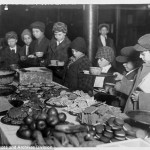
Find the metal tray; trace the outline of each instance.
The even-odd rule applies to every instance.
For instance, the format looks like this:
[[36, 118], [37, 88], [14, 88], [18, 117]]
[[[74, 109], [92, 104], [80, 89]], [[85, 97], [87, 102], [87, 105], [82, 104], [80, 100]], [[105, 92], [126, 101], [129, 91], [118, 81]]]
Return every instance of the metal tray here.
[[138, 110], [136, 111], [130, 111], [126, 112], [126, 115], [130, 118], [137, 122], [142, 123], [148, 125], [150, 125], [150, 111], [142, 111]]

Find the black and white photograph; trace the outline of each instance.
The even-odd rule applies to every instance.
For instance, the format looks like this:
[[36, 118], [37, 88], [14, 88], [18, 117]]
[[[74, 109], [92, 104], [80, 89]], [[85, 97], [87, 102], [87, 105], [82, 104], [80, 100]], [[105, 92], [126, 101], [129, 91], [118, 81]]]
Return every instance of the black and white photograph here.
[[115, 148], [150, 147], [150, 1], [133, 0], [131, 3], [129, 0], [120, 1], [116, 0], [105, 1], [99, 0], [88, 1], [50, 0], [30, 0], [25, 2], [17, 0], [9, 0], [5, 1], [1, 0], [0, 3], [0, 149], [6, 148], [13, 149], [22, 149], [26, 148], [33, 149], [46, 149], [53, 150], [58, 148], [65, 149], [99, 149], [108, 147]]

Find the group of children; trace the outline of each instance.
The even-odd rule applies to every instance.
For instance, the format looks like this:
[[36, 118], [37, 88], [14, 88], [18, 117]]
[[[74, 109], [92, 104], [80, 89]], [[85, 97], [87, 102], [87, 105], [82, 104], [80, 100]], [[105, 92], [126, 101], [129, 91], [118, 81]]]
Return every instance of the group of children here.
[[[88, 70], [92, 65], [87, 55], [87, 49], [85, 40], [81, 37], [78, 37], [71, 42], [67, 36], [67, 26], [64, 22], [59, 22], [55, 23], [52, 29], [54, 35], [51, 40], [47, 39], [44, 34], [45, 28], [45, 24], [38, 21], [30, 24], [31, 30], [27, 29], [23, 30], [21, 37], [25, 44], [23, 47], [17, 45], [18, 38], [17, 34], [13, 31], [6, 33], [5, 37], [7, 41], [8, 45], [4, 50], [0, 57], [3, 68], [7, 68], [11, 64], [20, 64], [27, 60], [36, 58], [35, 53], [36, 52], [40, 51], [44, 53], [43, 58], [45, 67], [50, 64], [51, 60], [57, 60], [65, 63], [63, 70], [56, 72], [60, 75], [60, 79], [64, 82], [61, 83], [71, 90], [82, 90], [92, 95], [93, 93], [93, 88], [97, 88], [100, 92], [102, 89], [107, 93], [118, 96], [120, 100], [120, 104], [124, 109], [124, 111], [133, 110], [135, 101], [137, 105], [136, 109], [140, 109], [149, 110], [150, 106], [149, 99], [150, 93], [146, 93], [140, 89], [138, 87], [142, 80], [150, 71], [150, 34], [145, 35], [138, 40], [138, 44], [134, 46], [124, 47], [121, 51], [120, 56], [115, 57], [116, 53], [112, 45], [112, 41], [107, 37], [108, 29], [107, 25], [103, 24], [104, 25], [99, 26], [99, 31], [100, 35], [98, 39], [98, 49], [95, 58], [98, 67], [102, 68], [102, 73], [110, 73], [115, 76], [100, 77], [96, 77], [88, 75], [82, 74], [83, 70]], [[125, 72], [121, 74], [114, 67], [114, 61], [116, 61], [124, 66]], [[32, 35], [34, 36], [35, 40], [33, 40]], [[107, 39], [105, 42], [103, 38]], [[110, 45], [107, 44], [109, 40]]]

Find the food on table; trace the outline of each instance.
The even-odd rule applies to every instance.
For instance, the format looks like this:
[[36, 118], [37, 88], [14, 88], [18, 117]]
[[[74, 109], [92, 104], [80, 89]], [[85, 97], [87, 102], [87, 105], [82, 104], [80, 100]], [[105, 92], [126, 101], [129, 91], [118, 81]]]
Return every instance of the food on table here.
[[[87, 124], [92, 125], [100, 123], [102, 124], [106, 122], [109, 118], [113, 117], [117, 117], [118, 119], [117, 118], [116, 122], [121, 125], [124, 123], [121, 119], [121, 122], [119, 118], [124, 118], [126, 117], [125, 114], [121, 113], [121, 111], [119, 107], [116, 107], [110, 106], [106, 104], [102, 103], [101, 105], [97, 107], [95, 106], [91, 106], [86, 108], [83, 112], [78, 115], [78, 120], [82, 123], [83, 123]], [[111, 122], [114, 120], [110, 121], [112, 120], [109, 121], [111, 125]], [[113, 122], [112, 125], [114, 124]]]

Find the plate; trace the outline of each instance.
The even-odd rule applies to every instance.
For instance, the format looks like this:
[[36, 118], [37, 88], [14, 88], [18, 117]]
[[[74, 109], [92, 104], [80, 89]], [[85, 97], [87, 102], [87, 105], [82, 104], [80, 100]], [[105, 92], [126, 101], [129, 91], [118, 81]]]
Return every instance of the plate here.
[[51, 104], [46, 102], [50, 99], [46, 100], [45, 99], [44, 103], [49, 106], [57, 107], [61, 108], [66, 107], [68, 106], [61, 105]]
[[14, 93], [15, 92], [17, 88], [15, 86], [11, 85], [1, 85], [0, 88], [0, 96], [7, 96]]
[[1, 121], [3, 124], [16, 126], [20, 126], [22, 124], [12, 124], [11, 121], [6, 122], [5, 120], [4, 122], [4, 118], [5, 116], [1, 118]]
[[130, 111], [126, 112], [126, 115], [130, 118], [137, 122], [142, 123], [148, 125], [150, 125], [150, 111], [142, 111], [138, 110], [136, 111]]

